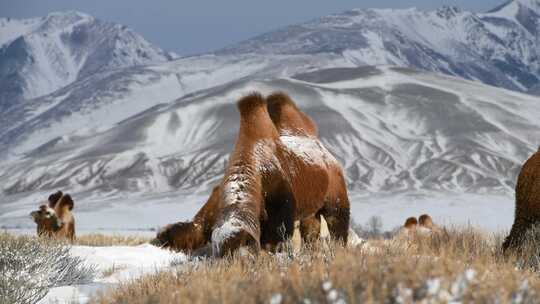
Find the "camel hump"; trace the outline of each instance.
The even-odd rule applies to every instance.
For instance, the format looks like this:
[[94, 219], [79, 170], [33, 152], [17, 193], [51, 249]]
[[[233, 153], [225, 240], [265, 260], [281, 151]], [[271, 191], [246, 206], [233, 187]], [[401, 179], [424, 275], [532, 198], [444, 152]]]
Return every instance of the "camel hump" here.
[[298, 109], [296, 105], [289, 95], [283, 92], [279, 91], [273, 93], [267, 97], [267, 99], [268, 107], [273, 110], [274, 109], [278, 110], [281, 107], [285, 105], [289, 105], [297, 109]]
[[430, 228], [434, 226], [434, 224], [433, 220], [431, 216], [427, 214], [422, 214], [419, 218], [419, 225], [427, 227], [431, 227]]
[[281, 134], [294, 134], [304, 136], [318, 136], [318, 130], [314, 121], [307, 115], [300, 110], [290, 96], [282, 92], [275, 92], [267, 97], [267, 104], [269, 115]]
[[418, 225], [418, 219], [417, 221], [416, 217], [411, 217], [407, 218], [405, 222], [404, 227], [408, 228], [413, 227]]
[[266, 101], [264, 98], [260, 93], [257, 92], [253, 92], [241, 98], [237, 103], [237, 106], [242, 116], [251, 114], [252, 113], [258, 109], [263, 108], [266, 106]]
[[255, 92], [243, 97], [237, 102], [237, 106], [240, 113], [240, 128], [237, 140], [237, 146], [235, 150], [238, 148], [245, 149], [249, 149], [260, 140], [265, 139], [277, 139], [279, 136], [278, 132], [271, 119], [268, 112], [265, 98], [259, 93]]
[[64, 194], [61, 199], [58, 203], [60, 207], [62, 207], [67, 206], [69, 210], [73, 210], [74, 206], [74, 202], [72, 198], [69, 194]]
[[62, 191], [58, 190], [60, 191], [56, 191], [58, 192], [52, 194], [48, 197], [49, 207], [54, 208], [56, 204], [63, 195]]

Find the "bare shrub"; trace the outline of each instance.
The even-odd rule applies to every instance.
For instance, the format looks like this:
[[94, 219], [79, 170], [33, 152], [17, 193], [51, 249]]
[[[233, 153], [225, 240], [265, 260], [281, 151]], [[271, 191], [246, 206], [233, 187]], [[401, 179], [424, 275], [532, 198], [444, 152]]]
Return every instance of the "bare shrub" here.
[[356, 232], [358, 236], [364, 239], [388, 239], [393, 237], [399, 229], [399, 228], [394, 229], [390, 231], [383, 231], [383, 225], [382, 218], [378, 216], [371, 216], [365, 224], [356, 223], [351, 217], [350, 227]]
[[53, 240], [24, 236], [13, 236], [6, 233], [0, 233], [0, 303], [15, 303], [19, 304], [34, 303], [45, 297], [51, 287], [86, 283], [93, 279], [95, 272], [91, 266], [84, 265], [82, 259], [70, 255], [68, 245]]

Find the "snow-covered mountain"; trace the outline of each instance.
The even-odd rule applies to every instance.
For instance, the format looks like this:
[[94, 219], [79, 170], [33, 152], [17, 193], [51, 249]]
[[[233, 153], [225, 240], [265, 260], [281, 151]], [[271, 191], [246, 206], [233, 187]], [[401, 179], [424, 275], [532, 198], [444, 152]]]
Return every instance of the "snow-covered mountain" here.
[[540, 84], [539, 84], [536, 86], [531, 88], [528, 93], [532, 94], [533, 95], [539, 95], [540, 97]]
[[[409, 10], [356, 10], [270, 33], [215, 53], [170, 60], [172, 56], [152, 46], [127, 28], [99, 21], [80, 13], [52, 14], [43, 19], [0, 20], [0, 147], [0, 218], [26, 222], [26, 212], [48, 193], [60, 188], [76, 195], [88, 213], [87, 222], [102, 219], [101, 211], [91, 206], [108, 206], [120, 217], [130, 219], [130, 204], [146, 204], [148, 197], [180, 202], [182, 210], [196, 210], [213, 184], [219, 180], [238, 130], [238, 116], [234, 103], [240, 96], [254, 90], [266, 93], [277, 90], [287, 91], [319, 125], [323, 141], [344, 165], [352, 197], [369, 194], [392, 196], [400, 192], [416, 203], [416, 193], [472, 193], [480, 197], [511, 194], [520, 165], [540, 144], [540, 98], [456, 77], [461, 76], [517, 90], [539, 91], [538, 32], [539, 9], [535, 0], [510, 2], [485, 14], [475, 14], [447, 8], [432, 12]], [[160, 225], [178, 218], [171, 204], [169, 217], [156, 216], [160, 221], [146, 224]], [[145, 206], [138, 214], [145, 218], [148, 211]]]
[[539, 41], [538, 23], [539, 17], [538, 0], [515, 0], [507, 3], [485, 14], [475, 14], [452, 8], [444, 8], [430, 13], [414, 9], [404, 10], [356, 10], [323, 18], [260, 36], [220, 51], [215, 55], [193, 56], [163, 63], [154, 63], [171, 59], [170, 55], [152, 46], [141, 37], [123, 26], [102, 22], [82, 13], [72, 12], [51, 14], [45, 18], [21, 20], [0, 19], [0, 160], [15, 159], [51, 140], [63, 136], [76, 136], [106, 130], [125, 119], [159, 104], [166, 103], [191, 93], [244, 78], [287, 77], [300, 73], [326, 68], [362, 66], [366, 64], [387, 64], [412, 67], [481, 80], [486, 83], [535, 93], [540, 92]]
[[525, 92], [540, 84], [540, 0], [512, 0], [486, 13], [475, 13], [461, 10], [455, 7], [446, 7], [433, 11], [424, 11], [416, 9], [358, 9], [320, 18], [301, 24], [289, 26], [222, 49], [215, 54], [243, 54], [247, 53], [270, 54], [312, 54], [329, 53], [336, 54], [357, 65], [393, 65], [443, 73], [479, 81], [492, 85]]
[[394, 67], [327, 68], [290, 77], [272, 78], [249, 77], [196, 92], [173, 102], [156, 106], [98, 133], [61, 136], [50, 140], [32, 151], [23, 159], [4, 162], [0, 167], [0, 184], [5, 195], [59, 188], [98, 194], [133, 193], [160, 193], [179, 190], [208, 189], [219, 179], [234, 143], [238, 128], [238, 115], [234, 103], [242, 95], [255, 90], [267, 93], [277, 90], [289, 92], [303, 110], [313, 117], [319, 126], [322, 140], [344, 165], [350, 189], [354, 192], [387, 192], [427, 190], [484, 193], [511, 193], [521, 164], [538, 147], [540, 135], [540, 105], [539, 98], [451, 77]]
[[71, 137], [106, 130], [120, 122], [157, 105], [167, 103], [191, 93], [246, 78], [262, 78], [284, 76], [312, 70], [314, 66], [327, 67], [353, 66], [338, 56], [284, 55], [267, 56], [255, 55], [215, 56], [209, 55], [191, 57], [157, 65], [110, 70], [101, 72], [77, 81], [48, 95], [34, 99], [22, 100], [0, 113], [0, 161], [22, 157], [26, 153], [55, 138], [65, 136]]
[[21, 19], [0, 18], [0, 110], [4, 110], [23, 99], [30, 99], [51, 93], [73, 82], [103, 71], [142, 65], [172, 60], [174, 55], [166, 52], [152, 45], [139, 35], [125, 26], [101, 21], [83, 13], [71, 12], [52, 13], [43, 18]]

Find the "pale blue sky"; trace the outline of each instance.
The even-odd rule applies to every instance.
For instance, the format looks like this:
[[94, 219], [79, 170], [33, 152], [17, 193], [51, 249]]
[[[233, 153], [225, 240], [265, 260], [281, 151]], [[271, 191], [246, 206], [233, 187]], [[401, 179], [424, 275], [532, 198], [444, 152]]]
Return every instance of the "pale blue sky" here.
[[314, 18], [355, 8], [400, 8], [415, 7], [428, 10], [447, 5], [457, 6], [463, 9], [474, 11], [487, 11], [506, 1], [504, 0], [367, 0], [362, 1], [344, 0], [329, 1], [318, 0], [279, 0], [267, 1], [245, 0], [79, 0], [0, 0], [0, 17], [20, 18], [42, 16], [52, 11], [77, 10], [90, 14], [100, 19], [124, 24], [141, 34], [148, 40], [165, 49], [184, 55], [210, 51], [283, 26], [309, 20]]

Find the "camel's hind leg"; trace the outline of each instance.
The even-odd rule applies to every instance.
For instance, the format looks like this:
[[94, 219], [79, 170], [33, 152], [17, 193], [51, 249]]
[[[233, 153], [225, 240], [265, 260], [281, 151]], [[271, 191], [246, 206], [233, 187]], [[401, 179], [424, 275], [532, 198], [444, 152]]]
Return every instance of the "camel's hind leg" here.
[[329, 233], [332, 238], [342, 242], [347, 243], [348, 233], [349, 229], [350, 215], [350, 210], [348, 202], [340, 204], [339, 200], [337, 200], [335, 205], [330, 207], [326, 207], [321, 210], [321, 214], [326, 221]]
[[302, 219], [300, 223], [300, 232], [303, 240], [307, 243], [312, 243], [318, 240], [320, 236], [320, 229], [321, 225], [320, 220], [320, 214], [315, 214], [315, 215]]
[[350, 203], [348, 197], [345, 179], [339, 167], [334, 169], [330, 183], [330, 187], [326, 197], [326, 201], [324, 207], [320, 212], [324, 217], [327, 223], [330, 234], [331, 237], [345, 244], [347, 243], [350, 220]]

